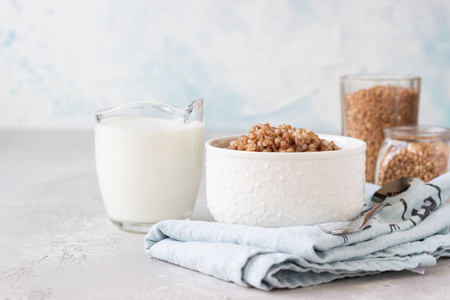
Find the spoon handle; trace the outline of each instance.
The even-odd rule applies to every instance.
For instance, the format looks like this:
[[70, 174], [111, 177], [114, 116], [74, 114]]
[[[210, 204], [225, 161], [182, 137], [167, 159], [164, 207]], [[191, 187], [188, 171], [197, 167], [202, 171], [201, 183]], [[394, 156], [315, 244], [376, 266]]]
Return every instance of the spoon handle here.
[[378, 213], [380, 209], [384, 207], [384, 206], [388, 204], [387, 202], [383, 202], [378, 204], [374, 207], [368, 212], [365, 214], [364, 219], [360, 227], [363, 227], [366, 223], [372, 219], [374, 215]]
[[372, 219], [376, 213], [377, 214], [385, 205], [388, 205], [388, 203], [384, 202], [378, 204], [370, 210], [363, 216], [358, 217], [358, 218], [351, 222], [346, 226], [342, 228], [333, 229], [329, 231], [329, 233], [334, 235], [338, 234], [342, 234], [356, 232], [360, 231], [368, 221]]

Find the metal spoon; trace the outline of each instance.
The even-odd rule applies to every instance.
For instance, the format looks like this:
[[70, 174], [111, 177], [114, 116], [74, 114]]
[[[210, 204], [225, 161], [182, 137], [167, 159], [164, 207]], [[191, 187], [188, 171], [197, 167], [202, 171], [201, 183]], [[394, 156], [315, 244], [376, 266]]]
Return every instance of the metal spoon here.
[[[329, 233], [334, 235], [338, 234], [342, 234], [356, 232], [360, 231], [383, 207], [387, 205], [392, 205], [391, 203], [396, 201], [410, 193], [417, 188], [425, 183], [421, 180], [417, 178], [409, 177], [405, 177], [393, 181], [383, 186], [378, 190], [374, 194], [371, 198], [371, 202], [374, 207], [365, 214], [357, 218], [344, 227], [330, 230]], [[388, 199], [390, 203], [386, 202]]]

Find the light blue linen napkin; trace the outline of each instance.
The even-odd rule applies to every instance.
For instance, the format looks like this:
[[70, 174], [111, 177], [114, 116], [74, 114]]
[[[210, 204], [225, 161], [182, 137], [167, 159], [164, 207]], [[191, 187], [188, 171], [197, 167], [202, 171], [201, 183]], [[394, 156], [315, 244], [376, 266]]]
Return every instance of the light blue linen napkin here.
[[[157, 223], [145, 237], [145, 251], [153, 257], [244, 286], [267, 290], [278, 288], [294, 288], [315, 285], [346, 277], [363, 276], [388, 271], [396, 271], [434, 265], [439, 257], [450, 256], [450, 172], [424, 185], [391, 206], [386, 207], [367, 224], [364, 230], [356, 233], [337, 235], [331, 235], [327, 231], [347, 225], [343, 222], [273, 229], [211, 222], [170, 220]], [[378, 186], [366, 184], [366, 207], [370, 206], [370, 198]]]

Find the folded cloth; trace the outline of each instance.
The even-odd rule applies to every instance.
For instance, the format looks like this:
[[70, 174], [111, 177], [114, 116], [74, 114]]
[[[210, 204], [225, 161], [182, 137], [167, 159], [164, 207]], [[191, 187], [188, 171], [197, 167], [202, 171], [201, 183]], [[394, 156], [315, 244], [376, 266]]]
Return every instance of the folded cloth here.
[[[244, 286], [249, 286], [264, 290], [303, 287], [329, 282], [338, 278], [362, 276], [388, 271], [396, 271], [434, 265], [439, 257], [450, 256], [450, 172], [422, 186], [390, 206], [386, 206], [360, 232], [338, 235], [329, 235], [328, 230], [345, 226], [348, 222], [337, 222], [306, 226], [282, 228], [264, 228], [211, 222], [170, 220], [157, 223], [145, 237], [145, 251], [153, 257]], [[379, 187], [375, 185], [366, 184], [366, 207], [370, 206], [370, 197]]]

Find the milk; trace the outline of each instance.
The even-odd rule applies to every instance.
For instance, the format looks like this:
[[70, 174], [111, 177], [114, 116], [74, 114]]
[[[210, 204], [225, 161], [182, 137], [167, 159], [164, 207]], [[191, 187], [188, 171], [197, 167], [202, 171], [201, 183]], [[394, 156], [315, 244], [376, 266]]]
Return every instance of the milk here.
[[99, 183], [103, 199], [108, 215], [113, 222], [120, 222], [152, 224], [165, 219], [183, 219], [189, 217], [195, 204], [202, 171], [204, 131], [203, 123], [184, 124], [182, 119], [171, 120], [137, 117], [123, 117], [102, 120], [96, 127], [95, 140], [97, 170]]

